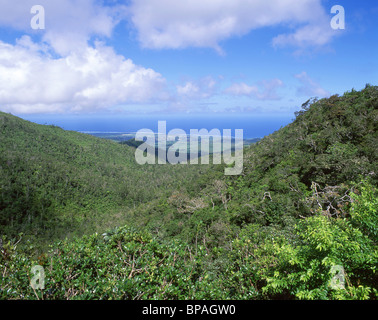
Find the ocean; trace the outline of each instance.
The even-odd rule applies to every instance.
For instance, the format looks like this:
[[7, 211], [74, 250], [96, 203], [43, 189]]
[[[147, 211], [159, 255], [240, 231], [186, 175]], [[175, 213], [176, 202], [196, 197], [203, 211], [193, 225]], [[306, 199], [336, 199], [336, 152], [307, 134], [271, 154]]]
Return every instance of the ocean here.
[[235, 114], [181, 115], [154, 115], [118, 115], [90, 115], [86, 116], [80, 115], [18, 115], [22, 118], [40, 124], [55, 125], [67, 130], [89, 133], [133, 133], [143, 129], [149, 129], [154, 132], [158, 132], [158, 121], [166, 121], [167, 133], [172, 129], [183, 129], [188, 135], [191, 129], [218, 129], [222, 131], [224, 129], [231, 129], [232, 134], [238, 129], [243, 129], [243, 135], [244, 139], [260, 138], [270, 134], [293, 121], [294, 116], [287, 115], [283, 116], [275, 114], [269, 115]]

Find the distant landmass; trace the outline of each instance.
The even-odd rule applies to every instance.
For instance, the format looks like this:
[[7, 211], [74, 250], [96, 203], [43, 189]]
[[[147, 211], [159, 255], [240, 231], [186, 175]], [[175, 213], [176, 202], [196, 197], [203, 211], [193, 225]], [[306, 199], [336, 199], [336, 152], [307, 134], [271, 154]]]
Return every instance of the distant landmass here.
[[[141, 141], [137, 141], [135, 138], [136, 133], [106, 132], [97, 132], [82, 132], [99, 138], [111, 140], [115, 141], [123, 145], [126, 145], [135, 148], [137, 148], [145, 142]], [[213, 144], [210, 139], [209, 152], [206, 153], [204, 150], [201, 150], [201, 145], [199, 141], [199, 146], [198, 157], [200, 157], [208, 154], [211, 155], [213, 154]], [[247, 139], [243, 139], [243, 146], [246, 147], [255, 143], [261, 140], [261, 138], [249, 138]], [[190, 135], [187, 135], [187, 159], [193, 159], [193, 155], [190, 152]], [[155, 140], [155, 155], [158, 156], [159, 152], [159, 148], [157, 138]], [[176, 143], [176, 141], [166, 141], [166, 147], [167, 151], [172, 145]], [[232, 141], [231, 150], [233, 153], [235, 150], [235, 145]], [[224, 152], [223, 146], [219, 147]], [[154, 135], [157, 137], [157, 134]]]

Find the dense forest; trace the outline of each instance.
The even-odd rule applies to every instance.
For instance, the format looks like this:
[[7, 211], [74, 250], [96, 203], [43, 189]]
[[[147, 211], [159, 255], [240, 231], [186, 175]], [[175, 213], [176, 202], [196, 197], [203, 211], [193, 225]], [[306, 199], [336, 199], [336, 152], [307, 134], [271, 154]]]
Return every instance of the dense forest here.
[[[139, 165], [135, 162], [133, 145], [99, 138], [50, 126], [38, 125], [4, 113], [0, 113], [0, 274], [0, 299], [276, 299], [303, 299], [376, 300], [378, 287], [377, 267], [378, 263], [377, 238], [378, 234], [377, 149], [378, 87], [367, 85], [365, 89], [323, 99], [311, 99], [304, 103], [292, 123], [244, 149], [244, 170], [239, 176], [224, 176], [224, 165]], [[30, 285], [33, 277], [32, 267], [36, 265], [43, 266], [45, 274], [44, 288], [35, 289]]]

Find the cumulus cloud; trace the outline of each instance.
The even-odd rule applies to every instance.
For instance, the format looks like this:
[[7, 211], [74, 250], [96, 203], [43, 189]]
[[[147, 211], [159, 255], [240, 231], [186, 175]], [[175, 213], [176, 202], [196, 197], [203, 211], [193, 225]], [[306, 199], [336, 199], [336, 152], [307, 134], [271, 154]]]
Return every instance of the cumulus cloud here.
[[[174, 87], [173, 97], [168, 92], [165, 78], [154, 70], [137, 65], [101, 42], [112, 36], [115, 26], [123, 19], [130, 19], [137, 32], [141, 46], [148, 48], [212, 47], [222, 54], [220, 42], [231, 37], [244, 35], [254, 29], [271, 26], [286, 25], [292, 27], [290, 34], [278, 35], [273, 41], [274, 46], [293, 45], [307, 46], [311, 44], [324, 45], [334, 36], [324, 28], [326, 14], [320, 0], [236, 0], [188, 1], [166, 0], [130, 0], [127, 6], [118, 1], [78, 0], [24, 0], [13, 1], [0, 0], [0, 27], [13, 29], [27, 34], [11, 44], [0, 41], [0, 110], [17, 113], [91, 111], [128, 104], [168, 101], [184, 106], [189, 100], [210, 98], [219, 92], [218, 82], [211, 77], [186, 81]], [[280, 100], [276, 90], [284, 85], [279, 78], [251, 85], [243, 83], [233, 83], [224, 93], [236, 96], [248, 96], [263, 100]], [[37, 3], [45, 8], [45, 30], [32, 30], [30, 23], [32, 16], [30, 9]], [[303, 93], [307, 90], [323, 93], [308, 77], [297, 75], [303, 85], [298, 91]]]
[[330, 28], [326, 13], [321, 4], [321, 0], [304, 0], [300, 1], [294, 0], [214, 0], [210, 1], [196, 0], [187, 1], [167, 0], [154, 1], [146, 0], [132, 0], [130, 9], [131, 19], [138, 32], [139, 40], [142, 46], [148, 48], [159, 48], [211, 47], [222, 53], [220, 42], [233, 36], [241, 36], [255, 29], [286, 24], [296, 28], [293, 34], [283, 34], [278, 36], [273, 41], [275, 45], [297, 44], [302, 45], [323, 44], [329, 42], [333, 35], [332, 32], [323, 32], [326, 28]]
[[177, 93], [179, 98], [201, 99], [205, 99], [211, 97], [215, 92], [216, 87], [217, 83], [211, 76], [207, 76], [197, 81], [186, 81], [185, 84], [176, 86]]
[[0, 41], [0, 106], [3, 111], [20, 113], [39, 112], [91, 111], [127, 102], [139, 103], [167, 99], [165, 92], [165, 80], [162, 75], [150, 69], [135, 65], [131, 60], [117, 54], [110, 48], [99, 44], [95, 47], [86, 47], [80, 54], [73, 52], [65, 57], [53, 58], [48, 54], [43, 46], [33, 43], [28, 36], [24, 36], [15, 46]]
[[301, 27], [296, 30], [292, 33], [286, 34], [281, 34], [275, 37], [272, 42], [274, 47], [278, 47], [293, 46], [298, 47], [301, 49], [309, 47], [321, 47], [329, 43], [332, 38], [338, 33], [330, 27], [328, 17], [324, 16], [319, 17], [320, 20], [307, 25]]
[[0, 0], [0, 27], [17, 30], [25, 34], [13, 44], [0, 41], [0, 107], [3, 111], [19, 113], [66, 112], [85, 112], [134, 103], [155, 103], [169, 98], [164, 77], [151, 69], [136, 65], [129, 59], [115, 53], [113, 49], [104, 45], [102, 41], [111, 36], [114, 28], [120, 20], [125, 17], [126, 7], [115, 2], [109, 7], [96, 0], [41, 0], [37, 2], [45, 8], [45, 30], [33, 30], [30, 24], [32, 17], [31, 8], [37, 3], [33, 0], [22, 0], [14, 1]]
[[280, 96], [277, 93], [277, 89], [284, 86], [283, 82], [279, 79], [272, 79], [274, 80], [267, 81], [265, 80], [259, 83], [259, 85], [249, 85], [243, 82], [235, 83], [230, 86], [224, 90], [224, 93], [235, 96], [243, 96], [254, 97], [260, 100], [279, 100]]
[[92, 36], [101, 37], [107, 37], [111, 36], [112, 30], [121, 18], [125, 17], [125, 6], [110, 7], [98, 5], [98, 1], [92, 0], [43, 0], [37, 1], [37, 4], [43, 6], [45, 10], [45, 30], [33, 31], [31, 27], [30, 22], [33, 16], [30, 11], [32, 7], [36, 4], [36, 0], [20, 0], [16, 1], [0, 0], [0, 26], [10, 27], [28, 33], [41, 34], [43, 40], [51, 45], [55, 52], [61, 55], [65, 55], [74, 50], [85, 49], [88, 41]]
[[310, 78], [306, 72], [302, 72], [302, 73], [295, 75], [295, 78], [299, 80], [301, 83], [301, 87], [300, 85], [297, 89], [297, 95], [302, 96], [313, 96], [321, 98], [330, 96], [330, 93], [324, 89], [316, 82], [312, 79]]

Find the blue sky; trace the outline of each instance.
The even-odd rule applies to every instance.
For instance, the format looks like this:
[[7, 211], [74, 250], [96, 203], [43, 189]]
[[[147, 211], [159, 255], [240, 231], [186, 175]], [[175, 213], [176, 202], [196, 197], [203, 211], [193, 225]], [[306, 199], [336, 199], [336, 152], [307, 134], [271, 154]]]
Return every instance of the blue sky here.
[[[20, 0], [15, 3], [8, 0], [0, 0], [0, 110], [18, 115], [71, 114], [89, 115], [166, 114], [224, 114], [290, 116], [310, 97], [322, 98], [354, 89], [362, 89], [366, 83], [377, 85], [378, 67], [378, 2], [373, 0], [303, 0], [214, 0], [210, 1], [144, 0], [115, 1], [76, 0], [36, 1], [44, 8], [45, 29], [33, 30], [30, 23], [34, 15], [30, 13], [31, 7], [36, 4], [35, 0]], [[335, 14], [330, 13], [334, 5], [341, 5], [345, 11], [345, 29], [333, 30], [330, 23]]]

